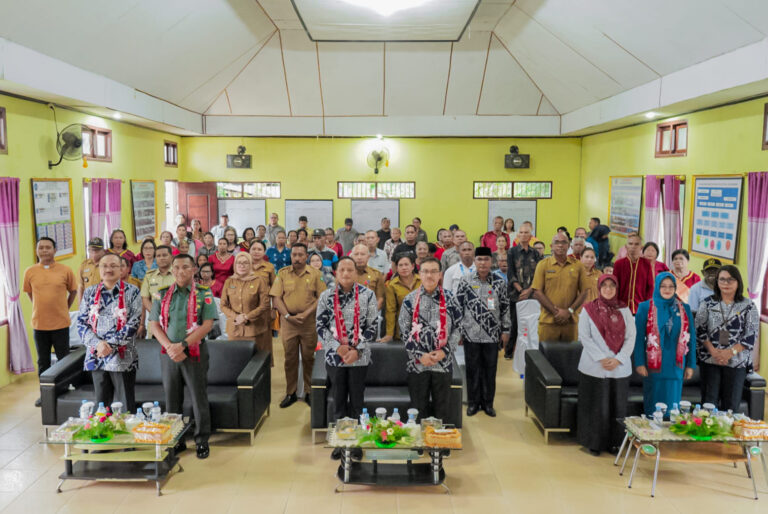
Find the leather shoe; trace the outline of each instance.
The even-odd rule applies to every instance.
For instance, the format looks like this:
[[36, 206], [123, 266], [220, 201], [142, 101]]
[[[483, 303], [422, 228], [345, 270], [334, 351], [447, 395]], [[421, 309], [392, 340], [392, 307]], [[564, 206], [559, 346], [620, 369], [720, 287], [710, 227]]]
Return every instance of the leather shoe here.
[[200, 459], [205, 459], [209, 456], [210, 452], [208, 443], [207, 442], [205, 443], [198, 443], [197, 446], [197, 458]]
[[496, 413], [495, 409], [491, 406], [484, 406], [483, 409], [486, 414], [490, 417], [496, 417]]
[[280, 408], [286, 408], [288, 407], [297, 401], [297, 397], [296, 392], [292, 394], [286, 395], [279, 405]]
[[331, 454], [331, 459], [334, 460], [340, 460], [342, 455], [342, 448], [338, 447], [337, 447], [335, 448], [334, 448]]
[[174, 448], [174, 453], [177, 455], [185, 451], [186, 451], [187, 447], [186, 442], [182, 440], [178, 442]]
[[41, 407], [41, 398], [37, 398], [34, 403], [35, 407]]
[[467, 416], [473, 416], [477, 413], [479, 409], [478, 405], [473, 404], [469, 404], [471, 405], [468, 405], [467, 410], [466, 412]]

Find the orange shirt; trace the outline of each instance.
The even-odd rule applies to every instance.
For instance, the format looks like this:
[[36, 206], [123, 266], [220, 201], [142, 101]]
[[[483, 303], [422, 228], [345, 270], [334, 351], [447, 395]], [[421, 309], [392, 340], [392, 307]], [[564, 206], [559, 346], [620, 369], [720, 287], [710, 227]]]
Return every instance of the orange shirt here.
[[33, 301], [32, 324], [33, 329], [46, 331], [62, 329], [70, 326], [68, 298], [69, 293], [77, 290], [77, 284], [73, 271], [66, 265], [54, 263], [47, 267], [38, 263], [25, 270], [23, 282], [23, 292], [32, 294]]

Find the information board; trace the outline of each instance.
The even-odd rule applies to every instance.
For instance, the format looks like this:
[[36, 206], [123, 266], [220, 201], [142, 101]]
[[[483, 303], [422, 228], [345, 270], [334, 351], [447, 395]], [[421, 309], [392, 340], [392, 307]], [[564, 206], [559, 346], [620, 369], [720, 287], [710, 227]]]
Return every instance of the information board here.
[[[285, 226], [287, 230], [297, 229], [299, 216], [306, 216], [308, 219], [308, 226], [312, 229], [334, 227], [333, 220], [333, 200], [285, 200]], [[312, 237], [311, 232], [308, 236]]]
[[690, 236], [690, 248], [692, 252], [707, 256], [711, 256], [732, 262], [735, 260], [740, 223], [740, 216], [743, 176], [729, 176], [715, 177], [701, 176], [694, 178]]
[[493, 220], [496, 216], [500, 216], [505, 219], [512, 218], [516, 229], [525, 221], [529, 221], [533, 224], [532, 235], [536, 235], [537, 213], [537, 200], [488, 200], [488, 217], [487, 222], [488, 230], [493, 230]]
[[157, 219], [156, 202], [156, 181], [131, 180], [131, 193], [134, 233], [135, 242], [141, 242], [147, 237], [152, 236], [156, 236], [157, 228], [156, 217]]
[[635, 177], [610, 177], [609, 224], [612, 233], [625, 236], [629, 233], [634, 232], [639, 232], [643, 187], [643, 176]]
[[48, 237], [56, 241], [56, 259], [64, 258], [76, 254], [73, 218], [73, 206], [71, 184], [71, 179], [38, 179], [32, 178], [31, 183], [33, 201], [32, 203], [36, 236], [35, 241], [42, 237]]
[[399, 200], [353, 200], [351, 202], [351, 216], [353, 220], [353, 225], [356, 230], [361, 233], [368, 230], [373, 230], [377, 231], [381, 229], [381, 219], [385, 217], [389, 218], [391, 227], [399, 227]]

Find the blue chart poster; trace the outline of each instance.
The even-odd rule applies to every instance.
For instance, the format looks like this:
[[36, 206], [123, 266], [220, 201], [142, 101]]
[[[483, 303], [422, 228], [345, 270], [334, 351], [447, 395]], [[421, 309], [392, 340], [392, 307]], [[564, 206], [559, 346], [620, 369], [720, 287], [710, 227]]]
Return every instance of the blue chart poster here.
[[692, 208], [690, 239], [690, 248], [692, 252], [715, 257], [734, 262], [736, 254], [740, 221], [741, 194], [743, 181], [742, 177], [720, 177], [716, 178], [694, 177], [694, 184]]

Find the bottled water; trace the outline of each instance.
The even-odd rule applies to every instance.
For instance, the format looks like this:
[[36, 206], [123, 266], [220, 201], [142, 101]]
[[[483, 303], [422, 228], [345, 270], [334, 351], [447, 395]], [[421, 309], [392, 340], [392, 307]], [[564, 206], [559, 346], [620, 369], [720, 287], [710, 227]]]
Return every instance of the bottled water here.
[[146, 420], [146, 417], [141, 407], [140, 406], [137, 410], [137, 412], [136, 417], [142, 422]]
[[366, 427], [369, 423], [370, 419], [367, 408], [363, 408], [362, 413], [360, 416], [360, 424], [362, 427]]
[[415, 416], [414, 414], [409, 412], [408, 415], [408, 420], [406, 424], [408, 427], [416, 426], [416, 421]]
[[702, 412], [701, 405], [699, 404], [695, 404], [695, 406], [693, 410], [693, 415], [699, 417], [701, 416], [701, 410]]
[[677, 403], [673, 403], [673, 406], [671, 411], [670, 412], [670, 420], [672, 423], [676, 423], [679, 419], [681, 415]]
[[400, 415], [398, 410], [399, 409], [395, 407], [393, 410], [392, 416], [390, 418], [391, 421], [396, 422], [401, 421]]
[[415, 421], [416, 419], [417, 421], [419, 412], [418, 409], [414, 408], [410, 408], [407, 410], [407, 414], [409, 418], [410, 418], [412, 414]]
[[99, 402], [96, 412], [97, 415], [105, 415], [106, 413], [106, 408], [103, 402]]
[[660, 406], [657, 404], [655, 412], [653, 414], [653, 418], [654, 422], [658, 425], [661, 426], [661, 425], [663, 421], [663, 413]]
[[155, 422], [159, 422], [160, 419], [162, 415], [162, 410], [160, 406], [158, 401], [155, 401], [153, 406], [150, 411], [150, 416], [152, 421]]

